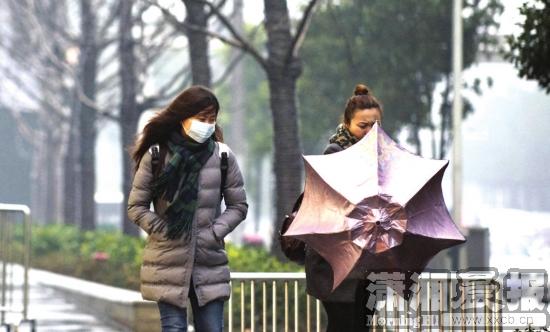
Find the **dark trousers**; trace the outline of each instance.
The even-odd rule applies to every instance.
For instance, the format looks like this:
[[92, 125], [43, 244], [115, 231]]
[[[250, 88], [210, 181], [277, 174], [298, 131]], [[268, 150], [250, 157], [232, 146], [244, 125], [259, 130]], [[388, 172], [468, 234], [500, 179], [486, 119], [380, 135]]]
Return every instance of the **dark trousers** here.
[[374, 310], [367, 308], [367, 303], [369, 296], [375, 296], [366, 290], [369, 283], [368, 280], [366, 280], [359, 282], [355, 295], [355, 302], [332, 302], [322, 301], [324, 307], [327, 314], [328, 322], [326, 332], [341, 332], [345, 331], [354, 332], [366, 332], [371, 331], [369, 322], [371, 321]]

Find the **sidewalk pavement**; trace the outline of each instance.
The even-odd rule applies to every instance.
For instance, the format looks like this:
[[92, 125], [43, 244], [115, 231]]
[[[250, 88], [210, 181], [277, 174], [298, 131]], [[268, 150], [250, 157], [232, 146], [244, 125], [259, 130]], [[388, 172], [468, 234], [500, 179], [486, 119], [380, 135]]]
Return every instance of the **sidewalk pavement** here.
[[[111, 326], [97, 318], [91, 313], [64, 298], [60, 292], [41, 283], [33, 273], [29, 273], [29, 305], [28, 318], [36, 320], [37, 331], [43, 332], [66, 331], [93, 332], [111, 332], [126, 331], [121, 327]], [[22, 305], [23, 293], [22, 289], [23, 279], [23, 269], [19, 266], [13, 266], [13, 283], [13, 304], [17, 306]], [[20, 319], [22, 315], [12, 314], [6, 314], [6, 322], [14, 322]], [[25, 323], [19, 331], [26, 331], [28, 325]], [[9, 275], [10, 270], [7, 269]]]

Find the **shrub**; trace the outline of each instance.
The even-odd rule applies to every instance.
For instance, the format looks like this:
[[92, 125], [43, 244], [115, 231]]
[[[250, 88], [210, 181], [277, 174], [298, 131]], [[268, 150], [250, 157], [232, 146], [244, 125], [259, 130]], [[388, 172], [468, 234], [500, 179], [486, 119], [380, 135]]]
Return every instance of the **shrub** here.
[[[82, 232], [74, 226], [53, 224], [44, 226], [34, 225], [32, 231], [32, 242], [31, 265], [34, 267], [119, 287], [137, 290], [139, 289], [139, 273], [145, 240], [125, 235], [118, 231], [106, 229]], [[260, 271], [269, 272], [300, 271], [302, 267], [293, 263], [281, 262], [264, 249], [256, 247], [239, 247], [228, 243], [226, 247], [231, 271], [248, 272]]]

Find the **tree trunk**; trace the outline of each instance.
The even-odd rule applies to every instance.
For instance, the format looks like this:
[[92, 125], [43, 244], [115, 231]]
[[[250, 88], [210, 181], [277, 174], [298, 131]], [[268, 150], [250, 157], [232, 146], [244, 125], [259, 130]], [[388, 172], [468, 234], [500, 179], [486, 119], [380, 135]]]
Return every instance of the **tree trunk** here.
[[61, 162], [59, 158], [61, 154], [61, 144], [59, 141], [59, 135], [52, 130], [48, 124], [48, 119], [40, 119], [41, 124], [35, 133], [34, 142], [31, 143], [33, 147], [31, 177], [31, 209], [33, 213], [33, 218], [39, 221], [40, 224], [50, 224], [59, 221], [61, 209], [61, 189], [62, 181], [61, 177], [62, 173], [60, 170]]
[[131, 221], [129, 219], [127, 215], [127, 204], [130, 191], [132, 186], [133, 172], [133, 163], [127, 149], [125, 148], [132, 146], [135, 138], [139, 114], [133, 118], [129, 116], [121, 117], [121, 127], [123, 163], [123, 182], [124, 200], [122, 205], [123, 221], [123, 233], [136, 236], [139, 235], [139, 228]]
[[[60, 222], [62, 206], [61, 197], [61, 187], [63, 182], [62, 177], [62, 168], [61, 158], [62, 154], [60, 133], [57, 133], [50, 129], [46, 134], [46, 164], [42, 165], [46, 168], [47, 186], [45, 189], [46, 196], [45, 197], [45, 218], [48, 223], [56, 223]], [[62, 132], [62, 127], [57, 129]]]
[[128, 196], [131, 189], [132, 175], [132, 168], [130, 156], [126, 148], [132, 144], [136, 131], [140, 113], [137, 106], [136, 97], [136, 90], [137, 82], [135, 68], [134, 41], [132, 37], [132, 13], [133, 1], [129, 0], [122, 0], [121, 5], [121, 13], [119, 21], [119, 43], [120, 67], [119, 74], [121, 82], [121, 92], [122, 96], [120, 113], [122, 122], [121, 125], [121, 134], [123, 162], [123, 184], [124, 200], [122, 206], [122, 216], [123, 223], [122, 227], [124, 234], [138, 236], [139, 234], [139, 228], [127, 217], [127, 206]]
[[[284, 216], [290, 212], [295, 201], [302, 189], [302, 151], [300, 138], [298, 132], [295, 91], [296, 87], [296, 80], [288, 76], [283, 75], [275, 77], [269, 74], [270, 98], [270, 105], [272, 110], [273, 120], [274, 144], [274, 169], [276, 180], [276, 220], [274, 224], [276, 230], [280, 229]], [[272, 252], [280, 257], [281, 254], [279, 244], [277, 237], [277, 232], [274, 232], [274, 239], [272, 246]]]
[[270, 104], [273, 120], [274, 144], [274, 169], [276, 180], [276, 212], [271, 250], [273, 254], [280, 258], [284, 257], [281, 251], [277, 235], [282, 223], [284, 216], [290, 212], [295, 201], [302, 189], [302, 150], [298, 127], [296, 95], [296, 82], [301, 72], [300, 60], [294, 57], [289, 58], [288, 53], [292, 43], [292, 39], [290, 31], [290, 20], [286, 0], [264, 0], [265, 16], [265, 26], [268, 38], [268, 63], [267, 74], [270, 91]]
[[71, 111], [69, 117], [69, 130], [67, 142], [67, 150], [65, 155], [64, 166], [64, 223], [71, 225], [78, 225], [78, 221], [81, 220], [81, 181], [77, 180], [81, 178], [80, 153], [80, 135], [78, 134], [80, 117], [80, 106], [76, 91], [74, 91]]
[[[207, 36], [203, 33], [190, 28], [187, 33], [187, 37], [189, 42], [190, 59], [193, 84], [210, 87], [211, 83], [211, 73], [209, 63], [209, 49]], [[204, 4], [193, 0], [182, 0], [187, 10], [185, 21], [187, 23], [199, 27], [202, 29], [207, 30], [208, 26], [208, 18], [206, 13]]]
[[413, 114], [412, 117], [412, 122], [413, 122], [410, 127], [411, 128], [410, 139], [411, 143], [415, 146], [416, 152], [417, 155], [421, 155], [422, 150], [421, 141], [419, 136], [419, 132], [421, 128], [418, 122], [418, 120], [417, 115]]
[[38, 221], [39, 224], [45, 224], [49, 221], [46, 220], [45, 193], [45, 189], [47, 186], [47, 178], [44, 165], [46, 165], [45, 155], [47, 152], [44, 133], [40, 127], [34, 134], [35, 141], [30, 143], [33, 145], [31, 172], [31, 209], [33, 213], [33, 218]]
[[253, 186], [255, 190], [250, 190], [250, 195], [253, 199], [252, 200], [255, 204], [252, 217], [255, 224], [254, 232], [258, 232], [260, 228], [260, 222], [262, 214], [262, 208], [268, 208], [263, 206], [262, 197], [263, 188], [262, 184], [263, 174], [262, 164], [263, 158], [261, 157], [256, 157], [254, 158], [248, 158], [249, 161], [247, 165], [249, 165], [250, 169], [248, 173], [248, 178], [251, 180], [247, 184], [248, 187]]
[[[93, 230], [96, 226], [95, 199], [94, 201], [95, 189], [95, 145], [97, 133], [96, 124], [96, 111], [85, 102], [81, 102], [80, 113], [80, 162], [82, 167], [81, 174], [82, 192], [81, 199], [82, 217], [80, 225], [83, 230]], [[96, 84], [97, 72], [98, 50], [96, 43], [96, 21], [95, 12], [90, 1], [86, 0], [80, 0], [81, 18], [81, 24], [82, 42], [80, 50], [80, 83], [84, 94], [90, 101], [95, 101], [96, 95]]]
[[[64, 168], [63, 158], [65, 151], [65, 144], [68, 124], [63, 116], [59, 116], [63, 111], [56, 106], [53, 107], [44, 105], [43, 109], [49, 111], [43, 115], [43, 121], [46, 125], [47, 151], [47, 164], [48, 180], [46, 208], [46, 217], [48, 221], [58, 223], [62, 221], [63, 217], [63, 210], [64, 202], [63, 198]], [[44, 86], [43, 93], [53, 95], [52, 99], [60, 99], [62, 105], [69, 105], [70, 101], [69, 92], [62, 83], [66, 75], [60, 70], [57, 63], [63, 63], [65, 60], [64, 47], [66, 46], [61, 38], [52, 38], [48, 42], [52, 51], [52, 59], [46, 60], [43, 69], [49, 79], [48, 86]], [[62, 1], [51, 1], [44, 3], [44, 12], [43, 17], [38, 19], [43, 20], [46, 28], [51, 31], [58, 29], [55, 24], [66, 24], [67, 21], [66, 12], [67, 14], [66, 3]], [[44, 99], [49, 100], [48, 95]]]

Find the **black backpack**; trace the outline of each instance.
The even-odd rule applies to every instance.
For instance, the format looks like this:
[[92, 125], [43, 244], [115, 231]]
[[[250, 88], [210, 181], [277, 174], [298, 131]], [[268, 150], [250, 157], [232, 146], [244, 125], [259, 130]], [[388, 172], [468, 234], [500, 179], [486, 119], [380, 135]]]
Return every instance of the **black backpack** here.
[[[220, 195], [223, 200], [223, 190], [225, 186], [227, 176], [228, 166], [228, 155], [225, 151], [221, 153], [221, 161], [220, 165], [221, 173], [221, 184]], [[155, 178], [159, 171], [158, 166], [159, 168], [160, 162], [160, 156], [159, 145], [154, 145], [151, 150], [152, 160], [152, 171]]]

